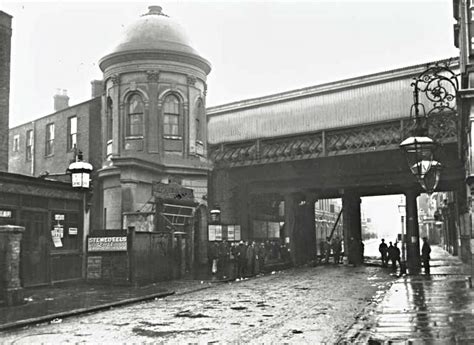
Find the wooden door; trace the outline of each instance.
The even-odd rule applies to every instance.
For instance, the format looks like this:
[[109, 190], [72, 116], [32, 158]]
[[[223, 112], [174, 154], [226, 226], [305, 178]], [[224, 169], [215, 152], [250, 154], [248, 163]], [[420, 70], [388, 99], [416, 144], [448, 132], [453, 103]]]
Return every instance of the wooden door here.
[[21, 224], [26, 228], [22, 238], [21, 247], [21, 259], [20, 263], [22, 283], [24, 287], [48, 284], [49, 282], [48, 274], [49, 268], [49, 248], [51, 244], [50, 235], [48, 238], [48, 225], [46, 212], [30, 211], [22, 211], [21, 216]]

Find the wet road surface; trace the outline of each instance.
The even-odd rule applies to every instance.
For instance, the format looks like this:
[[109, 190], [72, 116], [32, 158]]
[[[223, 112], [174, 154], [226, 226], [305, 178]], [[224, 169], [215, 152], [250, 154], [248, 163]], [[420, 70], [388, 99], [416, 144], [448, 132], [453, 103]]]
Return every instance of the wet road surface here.
[[149, 342], [182, 343], [238, 342], [243, 343], [334, 343], [352, 324], [367, 304], [381, 298], [393, 279], [387, 272], [377, 267], [348, 267], [329, 265], [312, 268], [293, 269], [254, 279], [214, 286], [208, 289], [184, 294], [178, 294], [158, 300], [82, 316], [64, 319], [52, 324], [45, 324], [15, 331], [0, 333], [3, 342], [17, 344], [73, 342], [100, 343], [136, 343]]
[[402, 277], [395, 281], [379, 305], [371, 305], [340, 341], [348, 343], [367, 343], [371, 340], [373, 344], [388, 342], [406, 344], [474, 344], [474, 289], [470, 288], [465, 275], [461, 274], [462, 268], [458, 258], [450, 257], [438, 247], [433, 247], [432, 274]]

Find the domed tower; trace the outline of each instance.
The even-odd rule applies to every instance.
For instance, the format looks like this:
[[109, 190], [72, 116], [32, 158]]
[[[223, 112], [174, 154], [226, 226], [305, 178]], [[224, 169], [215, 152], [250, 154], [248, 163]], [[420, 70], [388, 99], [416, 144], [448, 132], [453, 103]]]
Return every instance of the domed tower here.
[[152, 185], [158, 182], [173, 182], [194, 190], [194, 196], [197, 203], [205, 204], [204, 197], [207, 193], [207, 179], [210, 168], [207, 158], [207, 130], [205, 113], [206, 95], [206, 79], [211, 69], [210, 63], [196, 52], [182, 28], [157, 6], [149, 6], [149, 12], [143, 15], [128, 27], [120, 41], [112, 51], [100, 60], [99, 65], [104, 75], [105, 95], [103, 101], [102, 123], [103, 165], [98, 173], [102, 200], [102, 227], [109, 229], [122, 228], [122, 213], [147, 209], [147, 203], [153, 198]]

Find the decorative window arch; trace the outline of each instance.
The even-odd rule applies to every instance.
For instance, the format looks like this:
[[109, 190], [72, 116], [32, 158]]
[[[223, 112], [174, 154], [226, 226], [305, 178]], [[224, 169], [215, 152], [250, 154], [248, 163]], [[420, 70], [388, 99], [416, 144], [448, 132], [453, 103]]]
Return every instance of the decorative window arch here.
[[144, 104], [141, 96], [137, 94], [133, 94], [128, 98], [127, 107], [127, 125], [126, 136], [143, 136], [144, 130], [144, 125], [143, 121], [144, 117]]
[[201, 143], [203, 143], [203, 128], [202, 128], [204, 120], [204, 113], [205, 113], [204, 109], [204, 105], [202, 99], [198, 99], [197, 103], [196, 103], [195, 124], [195, 140]]
[[165, 97], [163, 104], [163, 134], [165, 138], [176, 139], [181, 139], [182, 134], [181, 131], [182, 113], [181, 108], [181, 102], [179, 98], [174, 94], [170, 94]]

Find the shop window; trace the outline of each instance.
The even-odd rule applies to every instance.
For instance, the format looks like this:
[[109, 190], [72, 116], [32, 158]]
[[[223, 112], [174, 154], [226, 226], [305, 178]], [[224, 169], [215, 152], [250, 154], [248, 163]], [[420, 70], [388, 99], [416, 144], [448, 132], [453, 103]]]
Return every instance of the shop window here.
[[46, 131], [45, 154], [46, 156], [53, 155], [54, 151], [54, 150], [55, 128], [54, 123], [51, 123], [46, 126]]
[[128, 106], [127, 125], [127, 136], [143, 136], [143, 127], [144, 107], [142, 99], [139, 95], [135, 94], [129, 98]]
[[68, 136], [67, 147], [68, 151], [72, 150], [76, 148], [77, 148], [77, 117], [75, 116], [73, 117], [68, 118]]

